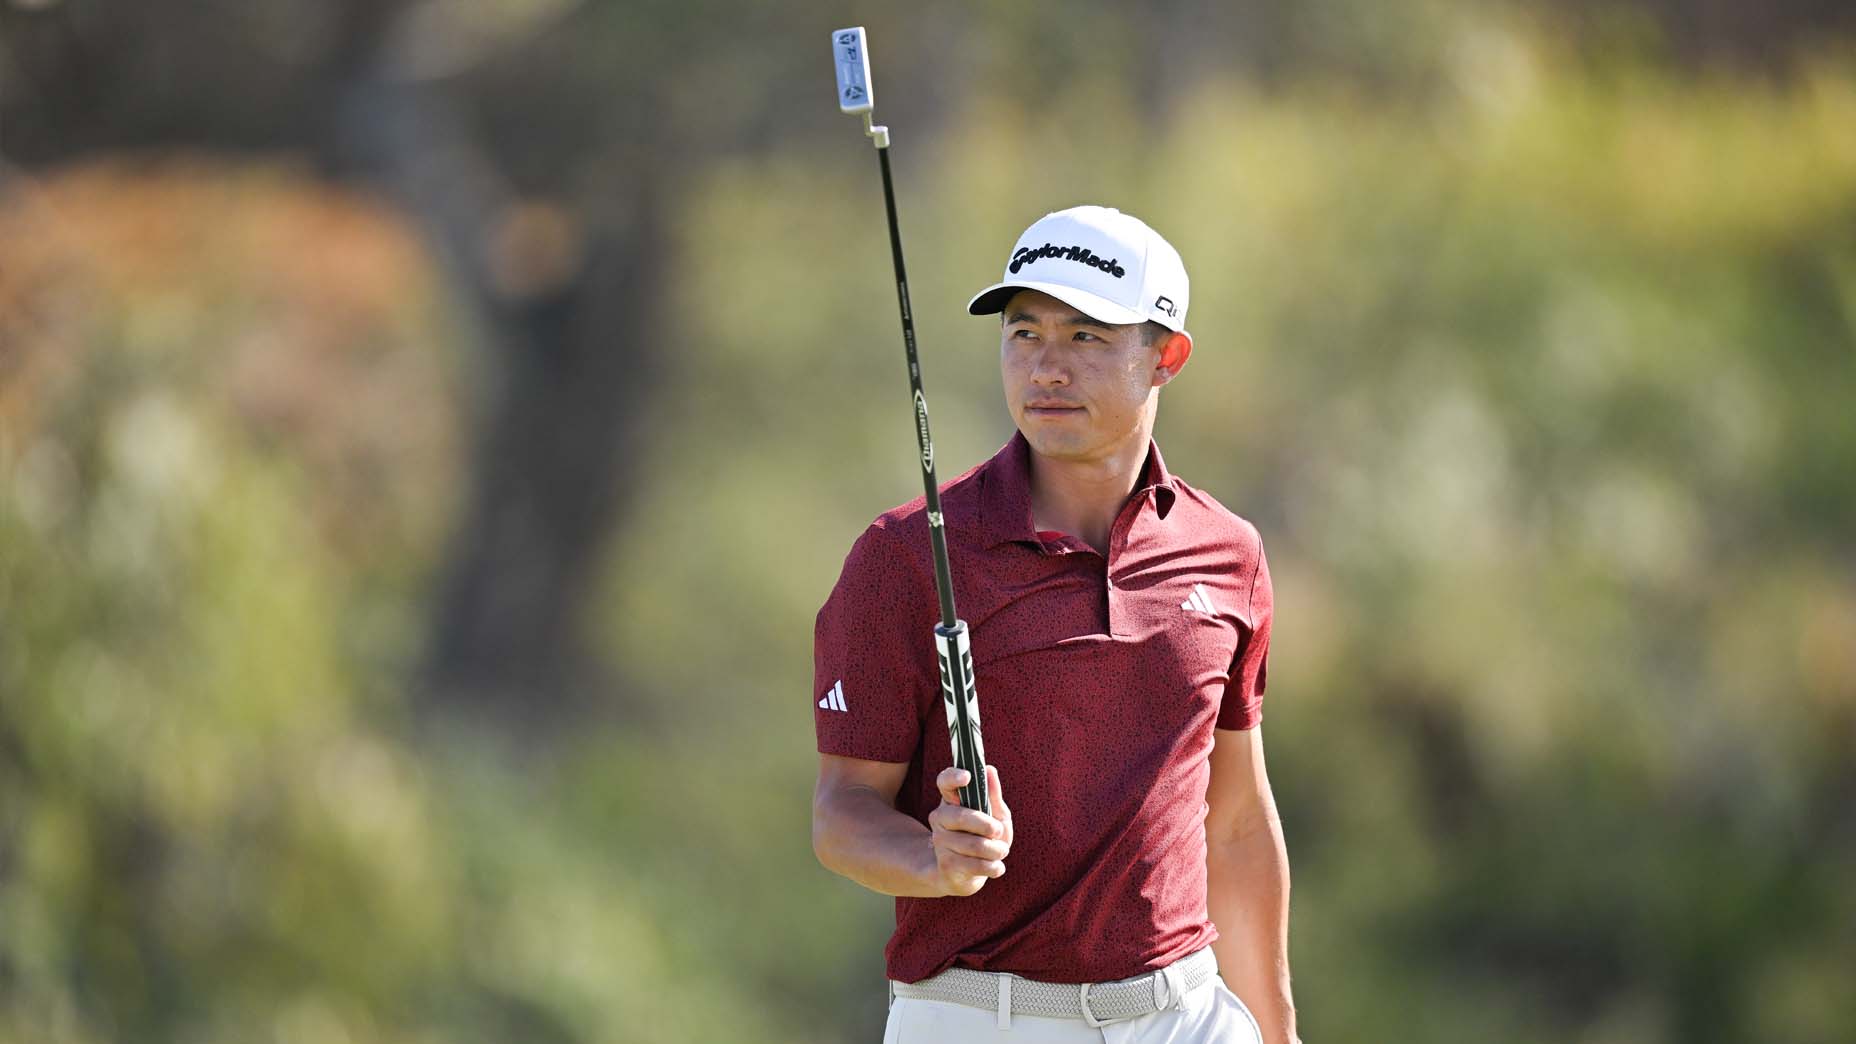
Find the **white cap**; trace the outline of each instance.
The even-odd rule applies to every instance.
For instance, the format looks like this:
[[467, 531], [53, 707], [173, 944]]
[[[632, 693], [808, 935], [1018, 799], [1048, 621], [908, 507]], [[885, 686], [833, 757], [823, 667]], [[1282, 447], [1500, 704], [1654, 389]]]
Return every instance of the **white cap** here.
[[1039, 290], [1106, 324], [1125, 325], [1154, 321], [1174, 331], [1183, 331], [1189, 298], [1189, 280], [1177, 251], [1143, 221], [1112, 208], [1084, 205], [1048, 214], [1021, 234], [1007, 262], [1003, 280], [979, 292], [967, 305], [970, 315], [1001, 313], [1013, 295], [1023, 289]]

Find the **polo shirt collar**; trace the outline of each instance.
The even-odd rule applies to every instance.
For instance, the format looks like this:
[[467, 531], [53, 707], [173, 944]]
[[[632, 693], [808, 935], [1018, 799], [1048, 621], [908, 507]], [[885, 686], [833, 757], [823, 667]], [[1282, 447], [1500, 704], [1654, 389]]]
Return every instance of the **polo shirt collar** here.
[[[1011, 439], [988, 463], [981, 497], [980, 526], [987, 547], [1014, 541], [1040, 542], [1032, 522], [1029, 484], [1031, 448], [1021, 433], [1015, 432]], [[1150, 438], [1148, 456], [1132, 495], [1139, 497], [1151, 490], [1158, 516], [1163, 520], [1170, 511], [1177, 496], [1176, 480], [1167, 469], [1157, 443]]]

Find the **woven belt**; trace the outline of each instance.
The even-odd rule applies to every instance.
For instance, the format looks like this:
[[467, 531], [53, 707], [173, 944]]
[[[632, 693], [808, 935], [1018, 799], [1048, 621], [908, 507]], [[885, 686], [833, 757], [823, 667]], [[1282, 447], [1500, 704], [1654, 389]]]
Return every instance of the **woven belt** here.
[[1045, 983], [1005, 973], [992, 973], [957, 967], [913, 984], [892, 982], [894, 996], [954, 1003], [976, 1008], [1040, 1017], [1081, 1019], [1093, 1027], [1139, 1018], [1171, 1006], [1183, 1005], [1184, 997], [1217, 975], [1217, 964], [1211, 949], [1206, 947], [1157, 972], [1111, 982], [1088, 984]]

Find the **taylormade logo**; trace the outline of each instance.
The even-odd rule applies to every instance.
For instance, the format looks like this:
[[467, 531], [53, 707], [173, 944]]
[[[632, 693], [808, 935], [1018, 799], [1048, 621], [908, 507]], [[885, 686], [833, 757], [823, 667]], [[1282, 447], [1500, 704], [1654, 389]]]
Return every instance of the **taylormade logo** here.
[[1010, 274], [1016, 274], [1024, 267], [1045, 258], [1053, 258], [1079, 262], [1104, 271], [1116, 278], [1123, 278], [1126, 273], [1116, 259], [1105, 259], [1084, 247], [1073, 245], [1065, 247], [1047, 243], [1039, 248], [1021, 248], [1015, 252], [1008, 267]]

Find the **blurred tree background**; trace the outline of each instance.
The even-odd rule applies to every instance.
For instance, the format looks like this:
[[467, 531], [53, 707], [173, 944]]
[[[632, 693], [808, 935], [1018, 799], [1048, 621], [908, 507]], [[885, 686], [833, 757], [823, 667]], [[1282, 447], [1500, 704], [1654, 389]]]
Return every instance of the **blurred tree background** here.
[[963, 471], [1005, 440], [992, 326], [959, 308], [1032, 218], [1086, 199], [1140, 213], [1179, 246], [1195, 278], [1195, 363], [1167, 394], [1158, 433], [1172, 467], [1261, 526], [1280, 591], [1267, 728], [1297, 883], [1292, 957], [1309, 1040], [1836, 1043], [1856, 1037], [1856, 10], [1836, 2], [1236, 2], [782, 5], [551, 0], [13, 0], [0, 6], [0, 1040], [24, 1042], [855, 1041], [880, 1035], [888, 903], [818, 869], [809, 851], [811, 622], [854, 535], [916, 483], [874, 158], [830, 100], [829, 29], [870, 26], [880, 118], [895, 130], [899, 204], [944, 474]]

